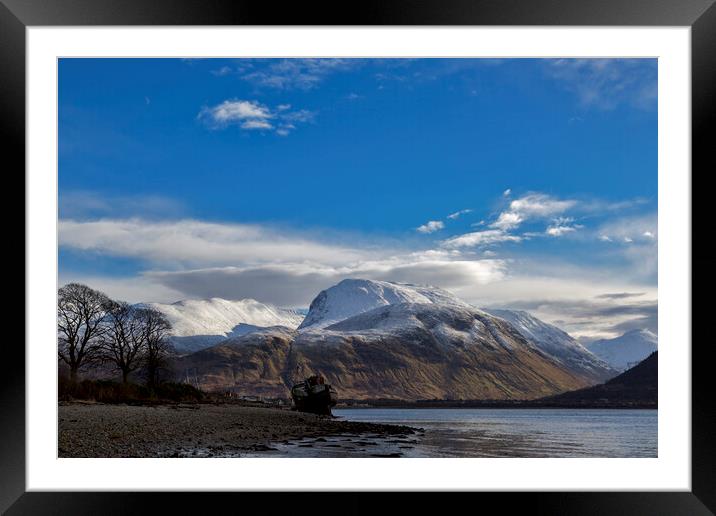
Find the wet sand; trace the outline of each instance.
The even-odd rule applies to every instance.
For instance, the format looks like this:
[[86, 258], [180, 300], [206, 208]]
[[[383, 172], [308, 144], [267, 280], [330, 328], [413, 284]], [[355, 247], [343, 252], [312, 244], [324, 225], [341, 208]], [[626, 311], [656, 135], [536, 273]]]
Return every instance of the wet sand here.
[[59, 436], [58, 457], [229, 457], [273, 455], [276, 450], [290, 446], [312, 446], [330, 436], [338, 436], [348, 444], [358, 443], [362, 450], [362, 443], [390, 438], [400, 440], [415, 434], [417, 430], [406, 426], [344, 421], [281, 409], [232, 405], [189, 404], [146, 406], [73, 403], [59, 405]]

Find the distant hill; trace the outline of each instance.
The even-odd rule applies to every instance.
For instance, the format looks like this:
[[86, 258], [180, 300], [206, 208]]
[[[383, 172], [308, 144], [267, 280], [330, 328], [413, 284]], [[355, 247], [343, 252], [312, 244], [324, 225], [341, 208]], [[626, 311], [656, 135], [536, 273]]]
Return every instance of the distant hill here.
[[615, 405], [658, 406], [658, 352], [654, 352], [644, 360], [634, 367], [615, 377], [603, 384], [568, 392], [539, 400], [545, 402], [572, 405], [599, 405], [610, 406]]
[[302, 321], [304, 316], [296, 311], [281, 308], [251, 299], [229, 300], [218, 298], [185, 300], [169, 304], [157, 303], [146, 304], [162, 312], [172, 324], [170, 341], [178, 353], [194, 352], [214, 345], [228, 338], [237, 337], [259, 329], [281, 325], [295, 330]]
[[643, 360], [652, 353], [657, 350], [658, 339], [657, 335], [646, 329], [640, 329], [627, 332], [619, 337], [611, 339], [604, 339], [598, 340], [586, 345], [589, 350], [617, 370], [623, 371], [633, 366]]

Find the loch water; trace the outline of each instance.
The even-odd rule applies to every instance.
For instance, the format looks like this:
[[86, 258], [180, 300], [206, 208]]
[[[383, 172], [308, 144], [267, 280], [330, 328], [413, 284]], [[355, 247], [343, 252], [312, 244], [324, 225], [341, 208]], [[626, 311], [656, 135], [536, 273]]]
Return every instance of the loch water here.
[[657, 457], [658, 447], [657, 432], [658, 410], [590, 409], [567, 409], [405, 408], [344, 408], [333, 410], [335, 416], [344, 420], [400, 424], [420, 429], [419, 433], [400, 436], [363, 435], [343, 435], [311, 438], [280, 444], [268, 453], [250, 454], [244, 456], [304, 457], [329, 457], [340, 458], [363, 457], [565, 457], [624, 458]]

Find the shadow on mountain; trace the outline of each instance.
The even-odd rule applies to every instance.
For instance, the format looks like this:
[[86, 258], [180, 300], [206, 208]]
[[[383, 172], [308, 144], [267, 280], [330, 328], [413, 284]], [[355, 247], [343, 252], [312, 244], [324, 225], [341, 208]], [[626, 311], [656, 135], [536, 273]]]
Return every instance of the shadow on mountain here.
[[186, 354], [196, 352], [213, 346], [225, 340], [232, 338], [239, 337], [264, 328], [264, 327], [248, 324], [240, 323], [233, 328], [227, 335], [204, 335], [182, 336], [173, 336], [169, 339], [176, 351], [181, 354]]

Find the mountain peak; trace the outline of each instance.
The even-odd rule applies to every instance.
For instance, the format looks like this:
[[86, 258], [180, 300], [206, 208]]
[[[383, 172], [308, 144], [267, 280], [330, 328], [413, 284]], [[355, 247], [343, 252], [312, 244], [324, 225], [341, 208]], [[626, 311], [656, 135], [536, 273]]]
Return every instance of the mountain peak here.
[[452, 294], [436, 287], [374, 280], [349, 278], [343, 280], [334, 286], [320, 292], [312, 302], [309, 311], [299, 329], [311, 328], [316, 329], [325, 327], [348, 318], [382, 306], [405, 303], [433, 303], [466, 306], [467, 304]]
[[658, 348], [658, 336], [647, 329], [631, 330], [618, 337], [611, 339], [599, 339], [587, 345], [588, 349], [605, 361], [614, 367], [620, 370], [624, 370], [647, 357]]

